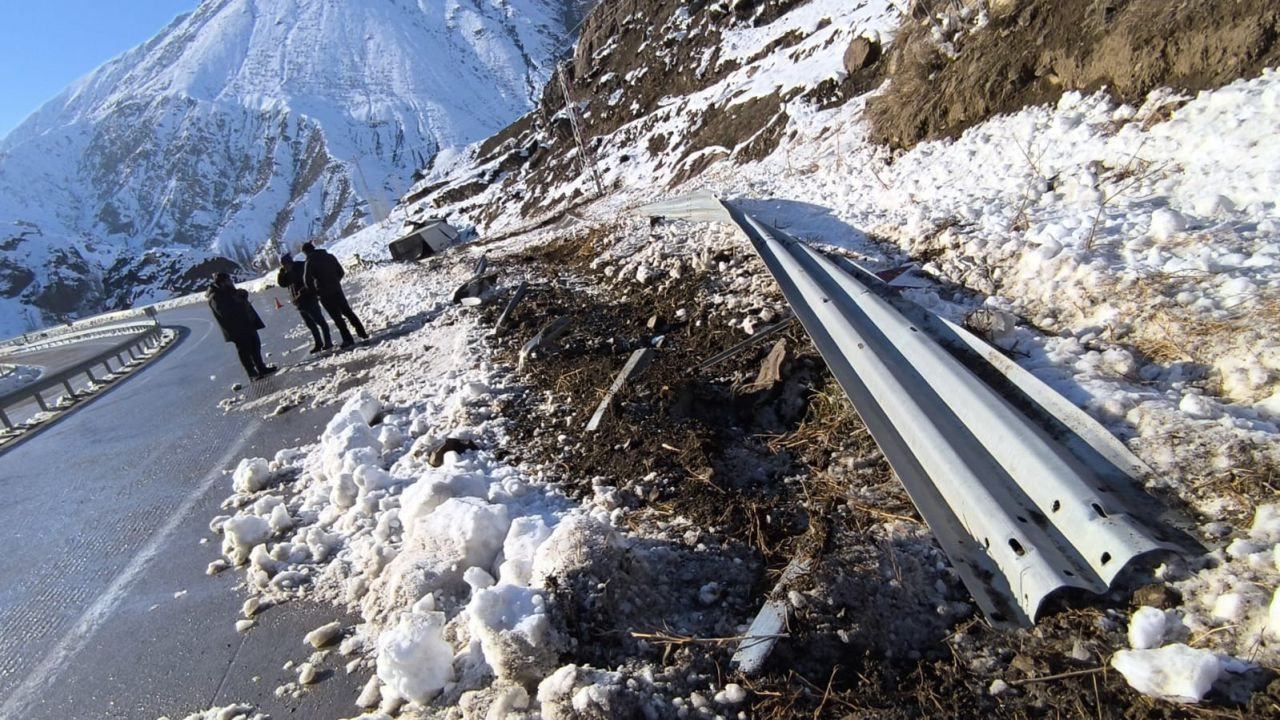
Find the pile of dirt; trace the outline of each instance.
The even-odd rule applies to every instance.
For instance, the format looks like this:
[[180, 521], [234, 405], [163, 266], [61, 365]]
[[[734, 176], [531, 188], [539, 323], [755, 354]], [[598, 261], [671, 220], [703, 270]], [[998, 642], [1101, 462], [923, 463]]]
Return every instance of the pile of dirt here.
[[950, 10], [956, 3], [930, 0], [915, 3], [915, 16], [906, 18], [886, 58], [889, 88], [867, 104], [874, 139], [902, 149], [926, 140], [958, 136], [962, 131], [995, 115], [1013, 112], [1030, 105], [1054, 102], [1066, 91], [1094, 91], [1106, 86], [1121, 102], [1138, 103], [1151, 91], [1164, 86], [1190, 92], [1215, 88], [1280, 64], [1280, 6], [1270, 0], [1235, 0], [1231, 2], [1169, 2], [1165, 0], [1004, 0], [992, 2], [989, 23], [978, 28], [975, 13], [966, 21]]

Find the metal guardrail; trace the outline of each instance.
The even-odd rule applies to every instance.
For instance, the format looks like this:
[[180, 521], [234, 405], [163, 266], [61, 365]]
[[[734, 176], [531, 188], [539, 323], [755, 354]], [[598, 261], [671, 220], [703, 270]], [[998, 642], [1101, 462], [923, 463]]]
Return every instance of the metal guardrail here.
[[12, 346], [13, 349], [2, 353], [5, 357], [16, 356], [49, 349], [78, 343], [86, 340], [125, 335], [133, 335], [147, 332], [155, 327], [154, 322], [121, 324], [70, 332], [53, 338]]
[[[137, 327], [127, 339], [96, 355], [71, 367], [49, 375], [43, 375], [34, 382], [0, 396], [0, 423], [9, 431], [15, 427], [4, 410], [32, 400], [38, 404], [42, 411], [49, 412], [53, 410], [44, 396], [50, 390], [61, 386], [70, 397], [76, 394], [70, 380], [84, 374], [92, 382], [98, 382], [99, 378], [93, 372], [100, 367], [109, 375], [141, 359], [141, 355], [161, 344], [163, 330], [160, 326], [149, 324]], [[110, 362], [116, 360], [117, 368], [112, 370]], [[88, 339], [89, 335], [81, 335], [78, 340]], [[125, 360], [126, 354], [131, 359]], [[137, 334], [140, 329], [143, 334]]]
[[1151, 552], [1183, 550], [1186, 541], [1154, 518], [1154, 500], [1142, 493], [1135, 482], [1146, 467], [1093, 419], [973, 335], [901, 297], [871, 273], [849, 261], [825, 255], [706, 193], [641, 207], [639, 214], [735, 224], [743, 231], [776, 280], [792, 308], [982, 611], [994, 625], [1031, 625], [1048, 597], [1071, 587], [1102, 594], [1132, 561]]

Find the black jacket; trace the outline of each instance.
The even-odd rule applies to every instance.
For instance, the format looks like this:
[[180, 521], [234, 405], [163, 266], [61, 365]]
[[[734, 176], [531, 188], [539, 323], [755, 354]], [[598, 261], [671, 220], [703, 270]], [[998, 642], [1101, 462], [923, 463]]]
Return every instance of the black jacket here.
[[248, 292], [242, 289], [228, 289], [212, 286], [207, 291], [206, 296], [213, 314], [221, 329], [226, 341], [234, 342], [246, 339], [256, 334], [257, 330], [265, 328], [265, 325], [250, 302]]
[[304, 280], [304, 269], [303, 264], [295, 262], [287, 266], [282, 266], [277, 275], [277, 285], [288, 290], [294, 305], [304, 305], [316, 302], [317, 298], [315, 291], [307, 287]]
[[322, 249], [316, 249], [308, 253], [304, 269], [304, 282], [307, 287], [315, 291], [320, 295], [336, 294], [342, 291], [340, 282], [345, 273], [340, 263], [333, 255]]

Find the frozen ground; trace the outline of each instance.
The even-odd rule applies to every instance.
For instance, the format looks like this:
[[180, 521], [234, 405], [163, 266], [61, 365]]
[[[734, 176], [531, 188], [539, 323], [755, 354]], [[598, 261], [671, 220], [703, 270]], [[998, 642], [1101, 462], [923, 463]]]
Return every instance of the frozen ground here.
[[[839, 54], [816, 51], [880, 23], [883, 4], [818, 3], [733, 39], [734, 56], [751, 59], [715, 88], [617, 130], [600, 142], [599, 159], [612, 192], [546, 228], [406, 266], [372, 264], [359, 271], [358, 311], [393, 329], [371, 348], [379, 370], [352, 378], [329, 359], [330, 379], [287, 394], [227, 397], [226, 411], [259, 415], [301, 407], [334, 413], [325, 430], [294, 449], [239, 464], [223, 515], [213, 518], [226, 558], [261, 604], [313, 596], [347, 607], [361, 619], [329, 639], [342, 657], [377, 674], [354, 702], [379, 717], [734, 717], [847, 712], [873, 715], [1103, 713], [1166, 716], [1177, 702], [1260, 717], [1278, 713], [1275, 674], [1280, 662], [1280, 525], [1275, 474], [1280, 465], [1280, 342], [1275, 321], [1280, 287], [1280, 76], [1273, 72], [1189, 99], [1156, 92], [1142, 107], [1117, 106], [1103, 92], [992, 119], [954, 141], [927, 143], [894, 157], [868, 141], [860, 98], [824, 111], [799, 98], [786, 102], [786, 140], [762, 158], [734, 163], [730, 154], [668, 190], [685, 161], [648, 150], [657, 134], [688, 134], [693, 109], [727, 99], [748, 99], [841, 73]], [[907, 295], [933, 311], [969, 324], [1109, 428], [1152, 468], [1148, 491], [1188, 514], [1210, 553], [1154, 567], [1104, 598], [1074, 599], [1030, 631], [995, 632], [985, 625], [801, 333], [790, 331], [781, 385], [764, 392], [753, 381], [769, 343], [715, 371], [692, 371], [699, 361], [782, 316], [786, 306], [746, 243], [725, 229], [628, 219], [628, 208], [698, 187], [735, 199], [764, 221], [883, 269], [912, 261], [933, 284]], [[812, 577], [786, 594], [793, 620], [763, 678], [736, 678], [726, 658], [783, 566], [797, 552], [820, 561]], [[549, 187], [504, 184], [440, 211], [491, 236], [526, 225], [503, 193], [564, 199], [591, 182], [583, 175]], [[523, 279], [534, 289], [509, 336], [489, 338], [499, 307], [469, 308], [447, 302], [483, 251], [500, 274], [500, 299]], [[628, 352], [657, 344], [659, 357], [595, 436], [582, 427]], [[519, 346], [556, 314], [574, 322], [561, 344], [522, 360]], [[339, 255], [380, 258], [395, 228], [386, 225], [341, 242]], [[798, 43], [769, 52], [770, 42], [798, 24], [813, 31]], [[281, 693], [307, 693], [306, 668]], [[786, 56], [809, 57], [801, 74]]]

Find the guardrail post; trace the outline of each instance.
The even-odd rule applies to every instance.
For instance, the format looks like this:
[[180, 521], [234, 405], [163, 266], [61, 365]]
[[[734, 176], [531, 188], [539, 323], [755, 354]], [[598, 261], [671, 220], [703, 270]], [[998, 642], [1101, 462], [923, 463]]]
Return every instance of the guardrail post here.
[[41, 409], [46, 412], [50, 412], [50, 408], [47, 403], [43, 396], [42, 392], [38, 391], [35, 394], [35, 398]]
[[4, 412], [2, 408], [0, 408], [0, 422], [4, 422], [3, 423], [6, 429], [12, 430], [14, 426], [8, 417]]
[[62, 383], [66, 389], [69, 397], [74, 398], [75, 394], [74, 388], [73, 388], [68, 379], [62, 381]]
[[84, 372], [88, 377], [91, 383], [97, 383], [97, 378], [93, 374], [91, 368], [86, 368]]

